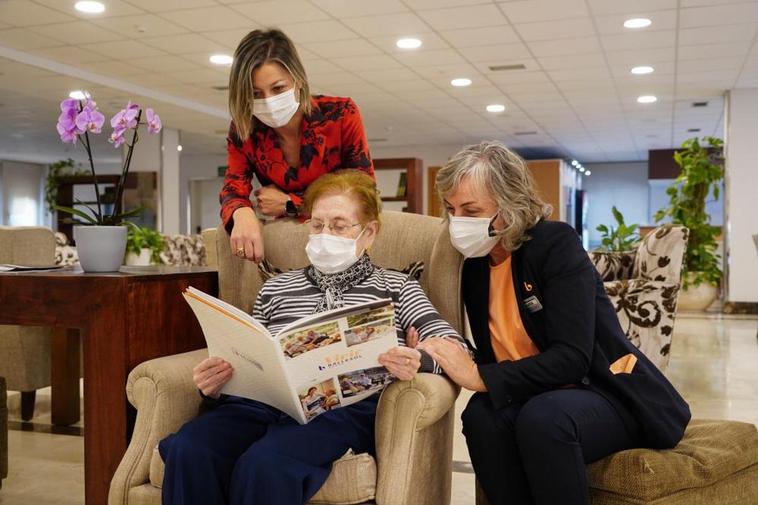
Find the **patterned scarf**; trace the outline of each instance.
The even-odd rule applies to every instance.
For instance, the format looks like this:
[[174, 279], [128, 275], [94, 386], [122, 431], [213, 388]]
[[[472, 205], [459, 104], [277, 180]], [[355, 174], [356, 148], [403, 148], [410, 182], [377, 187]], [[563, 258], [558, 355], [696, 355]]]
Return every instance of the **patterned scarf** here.
[[320, 289], [324, 294], [313, 313], [317, 313], [337, 308], [343, 307], [344, 303], [343, 297], [343, 293], [351, 289], [374, 272], [375, 267], [366, 253], [364, 254], [350, 267], [343, 271], [332, 274], [325, 274], [319, 271], [313, 266], [308, 267], [305, 272], [310, 281]]

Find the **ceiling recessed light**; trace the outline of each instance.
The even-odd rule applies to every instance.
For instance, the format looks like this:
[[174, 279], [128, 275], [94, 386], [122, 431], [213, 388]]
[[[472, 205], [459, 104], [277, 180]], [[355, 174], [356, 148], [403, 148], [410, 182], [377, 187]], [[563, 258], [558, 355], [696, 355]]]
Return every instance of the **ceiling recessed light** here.
[[576, 160], [572, 160], [571, 163], [572, 166], [577, 167], [579, 164], [580, 163]]
[[105, 6], [102, 2], [96, 1], [79, 1], [74, 4], [75, 9], [81, 12], [91, 14], [96, 14], [101, 13], [105, 11]]
[[401, 38], [396, 41], [396, 47], [403, 49], [415, 49], [419, 48], [422, 44], [422, 40], [415, 38]]
[[647, 18], [632, 18], [624, 21], [623, 26], [630, 29], [638, 29], [647, 27], [651, 25], [652, 21]]
[[642, 95], [637, 98], [637, 102], [643, 104], [655, 103], [658, 100], [656, 96], [650, 95]]
[[183, 148], [182, 145], [177, 145], [177, 151], [181, 152]]
[[591, 171], [589, 170], [588, 169], [585, 173], [586, 176], [590, 176], [591, 175]]
[[636, 66], [631, 69], [631, 73], [636, 75], [640, 75], [649, 74], [654, 72], [654, 68], [651, 66]]
[[74, 90], [69, 93], [69, 97], [78, 100], [83, 100], [87, 98], [87, 94], [83, 91], [81, 90]]
[[501, 104], [491, 104], [486, 106], [486, 110], [491, 113], [499, 113], [505, 111], [505, 106]]
[[471, 85], [472, 83], [471, 79], [465, 78], [455, 78], [450, 81], [450, 85], [457, 87], [463, 87]]
[[229, 55], [225, 54], [214, 54], [209, 57], [209, 61], [214, 64], [219, 65], [230, 65], [233, 61], [233, 57]]
[[579, 166], [578, 169], [581, 173], [584, 173], [585, 172], [585, 168], [583, 166]]

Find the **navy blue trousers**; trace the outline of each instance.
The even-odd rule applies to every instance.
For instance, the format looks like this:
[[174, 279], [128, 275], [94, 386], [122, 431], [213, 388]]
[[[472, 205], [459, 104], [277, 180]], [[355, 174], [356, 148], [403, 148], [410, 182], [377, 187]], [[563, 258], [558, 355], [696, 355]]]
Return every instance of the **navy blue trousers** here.
[[328, 477], [332, 464], [351, 448], [357, 453], [365, 452], [374, 453], [374, 426], [377, 398], [370, 398], [353, 405], [326, 412], [305, 425], [300, 425], [290, 417], [262, 403], [229, 396], [213, 409], [200, 415], [160, 442], [159, 451], [165, 465], [162, 493], [163, 505], [223, 505], [303, 505], [318, 491]]
[[525, 403], [495, 410], [487, 393], [477, 393], [472, 397], [462, 415], [463, 430], [476, 476], [491, 505], [554, 505], [586, 505], [590, 500], [585, 464], [598, 460], [612, 453], [636, 446], [640, 440], [636, 431], [630, 432], [613, 406], [600, 394], [586, 389], [561, 389], [537, 395]]

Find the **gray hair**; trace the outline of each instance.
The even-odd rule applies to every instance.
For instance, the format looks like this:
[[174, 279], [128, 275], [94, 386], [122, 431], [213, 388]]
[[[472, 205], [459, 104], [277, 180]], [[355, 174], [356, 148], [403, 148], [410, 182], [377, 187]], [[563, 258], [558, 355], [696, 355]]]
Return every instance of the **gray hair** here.
[[436, 178], [436, 187], [438, 195], [442, 200], [456, 190], [464, 179], [471, 180], [477, 190], [486, 195], [496, 202], [500, 215], [505, 223], [505, 228], [497, 233], [501, 236], [501, 243], [506, 250], [514, 251], [530, 238], [526, 232], [541, 219], [549, 217], [552, 212], [552, 207], [544, 202], [539, 195], [530, 172], [522, 158], [510, 150], [501, 142], [492, 140], [466, 146], [449, 160], [438, 172]]

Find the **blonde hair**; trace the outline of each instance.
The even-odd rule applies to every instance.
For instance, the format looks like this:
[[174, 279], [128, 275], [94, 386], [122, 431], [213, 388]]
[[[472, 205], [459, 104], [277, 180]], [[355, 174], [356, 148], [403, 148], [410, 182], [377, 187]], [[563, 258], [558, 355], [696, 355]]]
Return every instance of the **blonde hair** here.
[[277, 29], [253, 30], [242, 39], [235, 51], [229, 79], [229, 109], [238, 137], [243, 141], [248, 138], [252, 131], [254, 125], [253, 108], [253, 72], [262, 65], [269, 62], [276, 62], [282, 65], [292, 76], [295, 86], [299, 88], [298, 100], [302, 111], [308, 116], [312, 111], [310, 91], [305, 70], [293, 42], [281, 31]]
[[553, 208], [544, 202], [538, 194], [530, 172], [522, 158], [497, 141], [486, 141], [478, 144], [466, 146], [449, 160], [438, 172], [436, 178], [436, 186], [438, 194], [441, 199], [455, 191], [464, 179], [471, 181], [479, 192], [489, 195], [496, 202], [500, 215], [505, 223], [505, 228], [498, 232], [503, 247], [509, 251], [514, 251], [530, 238], [526, 231], [536, 224], [539, 219], [550, 217]]
[[363, 171], [356, 169], [342, 169], [322, 175], [309, 185], [304, 195], [303, 212], [310, 217], [315, 202], [323, 196], [339, 194], [347, 194], [358, 204], [361, 217], [361, 223], [365, 224], [371, 221], [376, 221], [380, 224], [381, 200], [378, 193], [374, 179]]

